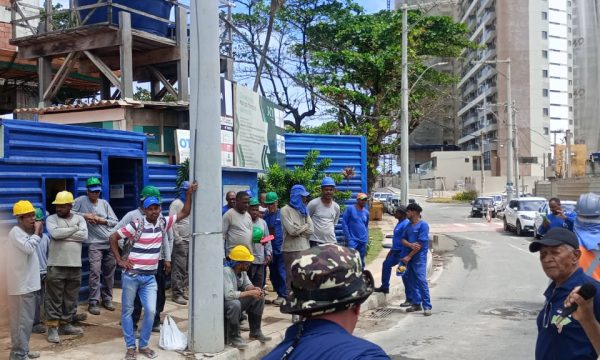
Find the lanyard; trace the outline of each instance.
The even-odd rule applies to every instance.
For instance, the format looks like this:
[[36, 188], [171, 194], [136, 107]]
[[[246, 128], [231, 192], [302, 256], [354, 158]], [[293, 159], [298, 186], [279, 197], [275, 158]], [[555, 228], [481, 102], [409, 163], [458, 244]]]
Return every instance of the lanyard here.
[[298, 330], [295, 338], [293, 343], [288, 347], [284, 353], [281, 358], [281, 360], [288, 360], [291, 355], [298, 345], [301, 338], [303, 334], [304, 326], [304, 321], [301, 321], [298, 325]]

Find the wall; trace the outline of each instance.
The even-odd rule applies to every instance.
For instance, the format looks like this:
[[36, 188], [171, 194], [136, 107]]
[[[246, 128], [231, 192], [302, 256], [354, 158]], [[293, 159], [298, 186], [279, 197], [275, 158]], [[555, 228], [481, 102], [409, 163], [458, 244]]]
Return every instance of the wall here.
[[578, 200], [580, 195], [584, 193], [592, 192], [600, 194], [600, 177], [580, 177], [582, 178], [561, 179], [557, 179], [550, 181], [541, 181], [536, 184], [534, 193], [538, 196], [542, 196], [548, 198], [553, 197], [557, 197], [563, 200]]

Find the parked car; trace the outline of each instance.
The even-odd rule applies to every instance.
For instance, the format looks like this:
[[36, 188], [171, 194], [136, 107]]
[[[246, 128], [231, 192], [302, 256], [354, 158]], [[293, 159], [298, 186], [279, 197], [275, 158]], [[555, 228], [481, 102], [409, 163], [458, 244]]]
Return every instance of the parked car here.
[[375, 201], [385, 202], [387, 198], [393, 195], [392, 193], [386, 192], [374, 192], [372, 196], [372, 200]]
[[[470, 213], [471, 217], [483, 217], [486, 213], [488, 206], [493, 206], [493, 197], [478, 197], [471, 202], [471, 211]], [[495, 209], [492, 213], [492, 217], [495, 217]]]
[[400, 203], [400, 196], [396, 195], [391, 195], [393, 196], [388, 197], [385, 203], [384, 202], [384, 207], [387, 213], [391, 214], [389, 215], [394, 215], [395, 210], [398, 206]]
[[500, 212], [504, 211], [505, 206], [506, 204], [507, 196], [504, 194], [495, 194], [490, 196], [494, 199], [493, 200], [495, 212], [496, 214]]
[[[548, 202], [545, 202], [539, 210], [537, 215], [535, 219], [533, 233], [534, 237], [536, 238], [540, 237], [536, 230], [540, 227], [543, 222], [544, 215], [548, 215], [550, 212], [550, 210]], [[561, 206], [564, 212], [574, 212], [577, 202], [569, 200], [561, 200]]]
[[506, 208], [504, 212], [504, 230], [509, 231], [514, 230], [518, 236], [522, 236], [526, 233], [534, 230], [535, 220], [539, 210], [546, 202], [546, 198], [536, 197], [524, 197], [511, 200]]

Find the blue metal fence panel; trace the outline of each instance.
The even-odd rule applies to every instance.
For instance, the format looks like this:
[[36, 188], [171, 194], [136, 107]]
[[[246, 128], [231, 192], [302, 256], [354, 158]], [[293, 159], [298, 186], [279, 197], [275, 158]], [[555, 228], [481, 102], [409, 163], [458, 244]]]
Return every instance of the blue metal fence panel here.
[[160, 191], [163, 203], [162, 204], [164, 214], [168, 214], [168, 209], [171, 202], [175, 199], [177, 195], [176, 182], [178, 165], [148, 164], [149, 184], [157, 187]]
[[[361, 136], [325, 135], [301, 134], [285, 134], [286, 167], [292, 169], [298, 166], [302, 166], [305, 157], [308, 152], [312, 150], [318, 150], [320, 153], [318, 159], [331, 158], [332, 162], [330, 166], [327, 170], [328, 173], [339, 173], [344, 169], [349, 167], [354, 168], [355, 175], [352, 179], [346, 180], [336, 186], [338, 190], [343, 191], [350, 190], [352, 193], [352, 197], [346, 201], [346, 206], [352, 206], [355, 202], [355, 196], [361, 192], [367, 192], [367, 178], [366, 141], [365, 137]], [[340, 223], [336, 227], [336, 233], [339, 242], [344, 243], [340, 219]]]

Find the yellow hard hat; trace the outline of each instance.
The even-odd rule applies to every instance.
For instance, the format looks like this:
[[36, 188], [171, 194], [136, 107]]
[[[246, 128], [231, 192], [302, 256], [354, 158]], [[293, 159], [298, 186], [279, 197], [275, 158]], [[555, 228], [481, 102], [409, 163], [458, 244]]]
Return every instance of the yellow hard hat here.
[[35, 212], [35, 209], [30, 201], [24, 200], [20, 200], [13, 205], [13, 216], [18, 216], [29, 213]]
[[56, 200], [51, 203], [57, 205], [67, 204], [71, 204], [74, 202], [74, 198], [72, 193], [68, 191], [62, 191], [58, 193], [57, 194], [55, 199]]
[[248, 262], [252, 262], [254, 261], [254, 257], [252, 253], [250, 252], [248, 248], [242, 245], [237, 245], [230, 251], [229, 256], [230, 259], [235, 261]]

